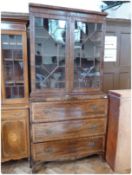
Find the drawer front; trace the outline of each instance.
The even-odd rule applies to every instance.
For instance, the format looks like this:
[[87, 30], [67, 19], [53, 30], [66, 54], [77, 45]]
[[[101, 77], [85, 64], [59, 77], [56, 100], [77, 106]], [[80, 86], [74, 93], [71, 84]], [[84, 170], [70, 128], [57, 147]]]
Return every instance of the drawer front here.
[[92, 137], [90, 138], [83, 138], [71, 140], [67, 140], [55, 141], [47, 142], [36, 144], [32, 144], [32, 154], [33, 160], [37, 161], [41, 160], [45, 161], [62, 160], [70, 159], [79, 158], [96, 153], [100, 152], [104, 150], [104, 138], [102, 137]]
[[34, 122], [39, 122], [56, 121], [72, 119], [79, 119], [91, 117], [95, 117], [95, 116], [99, 117], [102, 115], [106, 115], [107, 113], [107, 99], [95, 99], [97, 100], [92, 100], [76, 102], [54, 102], [36, 103], [32, 103], [31, 106], [32, 115], [31, 115], [33, 123]]
[[16, 109], [18, 110], [2, 110], [2, 115], [1, 113], [2, 119], [2, 121], [7, 120], [16, 119], [23, 118], [28, 116], [28, 110], [27, 109], [23, 110], [22, 110]]
[[100, 135], [105, 133], [106, 123], [106, 118], [101, 118], [99, 119], [90, 119], [76, 120], [64, 121], [60, 122], [42, 123], [36, 124], [32, 124], [32, 133], [33, 141], [34, 143], [46, 141], [64, 139], [74, 138], [90, 136], [95, 135]]

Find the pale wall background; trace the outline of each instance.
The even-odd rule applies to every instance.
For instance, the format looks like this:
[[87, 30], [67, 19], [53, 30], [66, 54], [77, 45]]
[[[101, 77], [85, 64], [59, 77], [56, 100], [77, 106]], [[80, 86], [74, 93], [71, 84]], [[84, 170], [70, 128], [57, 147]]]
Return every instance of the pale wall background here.
[[1, 0], [3, 1], [1, 6], [2, 11], [6, 11], [23, 12], [28, 12], [28, 3], [32, 2], [35, 3], [46, 4], [60, 6], [69, 7], [85, 9], [95, 10], [99, 11], [101, 9], [99, 9], [101, 1], [102, 0]]
[[[98, 11], [101, 11], [101, 5], [103, 4], [101, 0], [1, 0], [0, 3], [0, 11], [18, 12], [23, 12], [27, 13], [29, 12], [28, 8], [28, 4], [32, 2], [35, 3], [45, 4], [52, 5], [68, 7], [83, 9]], [[131, 7], [130, 3], [125, 3], [127, 4], [124, 4], [119, 8], [116, 10], [115, 11], [113, 7], [112, 9], [105, 11], [109, 14], [108, 15], [107, 17], [116, 18], [121, 18], [130, 19], [131, 17]]]
[[[124, 4], [119, 7], [120, 8], [116, 7], [112, 8], [109, 10], [107, 10], [108, 16], [106, 17], [114, 18], [118, 18], [131, 19], [131, 3], [124, 3]], [[119, 9], [116, 9], [117, 8]]]

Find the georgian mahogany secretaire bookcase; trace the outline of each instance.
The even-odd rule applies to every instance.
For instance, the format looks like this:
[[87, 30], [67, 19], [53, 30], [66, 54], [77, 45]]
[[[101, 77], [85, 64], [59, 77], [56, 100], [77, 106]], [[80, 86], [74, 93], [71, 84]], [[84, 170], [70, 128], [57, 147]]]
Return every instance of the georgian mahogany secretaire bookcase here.
[[44, 162], [56, 160], [70, 160], [83, 157], [94, 154], [104, 154], [105, 141], [107, 108], [107, 96], [101, 91], [102, 87], [104, 41], [105, 27], [105, 13], [59, 7], [36, 4], [29, 4], [30, 26], [30, 70], [31, 82], [30, 105], [30, 144], [31, 152], [30, 163], [34, 170], [34, 165], [38, 162], [44, 161]]

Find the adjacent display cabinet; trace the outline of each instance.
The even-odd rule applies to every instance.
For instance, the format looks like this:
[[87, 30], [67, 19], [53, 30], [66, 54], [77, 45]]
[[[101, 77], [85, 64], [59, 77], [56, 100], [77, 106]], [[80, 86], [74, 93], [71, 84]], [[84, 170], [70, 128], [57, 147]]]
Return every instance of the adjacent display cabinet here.
[[107, 108], [107, 96], [101, 92], [102, 85], [103, 63], [104, 38], [105, 26], [105, 13], [59, 7], [34, 4], [30, 4], [29, 8], [30, 14], [30, 49], [31, 57], [30, 61], [31, 65], [31, 83], [30, 106], [30, 122], [31, 128], [30, 132], [31, 160], [31, 165], [34, 169], [36, 163], [41, 161], [66, 160], [79, 158], [93, 154], [104, 154]]
[[107, 142], [106, 147], [106, 159], [111, 168], [116, 172], [129, 173], [131, 172], [131, 90], [129, 89], [123, 90], [110, 90], [109, 93], [109, 103], [108, 122]]
[[25, 15], [12, 13], [2, 13], [1, 32], [1, 46], [2, 52], [1, 50], [2, 57], [1, 61], [2, 87], [2, 113], [1, 117], [2, 123], [1, 122], [2, 128], [2, 142], [1, 140], [2, 147], [2, 162], [9, 160], [19, 159], [21, 158], [28, 157], [28, 136], [29, 138], [28, 125], [29, 108], [28, 99], [28, 78], [27, 65], [28, 67], [27, 58], [27, 41], [26, 32], [27, 18]]

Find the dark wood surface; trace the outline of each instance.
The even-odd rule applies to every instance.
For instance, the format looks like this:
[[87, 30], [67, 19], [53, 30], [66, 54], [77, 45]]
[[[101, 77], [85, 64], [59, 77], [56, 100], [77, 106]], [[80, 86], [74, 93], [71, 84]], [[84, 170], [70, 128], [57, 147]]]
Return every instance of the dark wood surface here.
[[117, 172], [122, 171], [122, 172], [128, 170], [130, 171], [131, 167], [131, 90], [129, 89], [125, 90], [125, 89], [121, 90], [110, 90], [109, 93], [109, 103], [108, 122], [108, 126], [106, 150], [106, 160], [112, 169]]
[[28, 146], [29, 144], [28, 135], [28, 110], [17, 110], [19, 109], [9, 110], [7, 107], [7, 110], [2, 110], [2, 143], [1, 141], [2, 149], [2, 162], [19, 159], [23, 158], [28, 157], [29, 153]]
[[105, 134], [106, 126], [106, 118], [103, 118], [103, 117], [99, 119], [87, 119], [77, 120], [77, 117], [76, 120], [71, 120], [59, 122], [58, 121], [49, 123], [45, 123], [33, 124], [32, 127], [33, 139], [33, 143], [49, 141], [64, 139], [69, 139], [83, 137], [98, 135], [103, 135]]
[[110, 90], [108, 96], [109, 94], [109, 102], [108, 121], [107, 133], [106, 152], [106, 161], [115, 172], [120, 172], [131, 171], [131, 90], [129, 89], [125, 90], [125, 89], [121, 90]]
[[115, 163], [115, 156], [116, 152], [117, 140], [118, 129], [119, 113], [119, 109], [118, 111], [120, 104], [118, 99], [111, 96], [109, 96], [109, 103], [108, 120], [108, 128], [107, 135], [106, 152], [106, 159], [109, 163], [111, 166], [112, 168]]
[[32, 122], [43, 122], [58, 121], [74, 119], [91, 118], [97, 117], [97, 118], [102, 116], [106, 117], [107, 113], [107, 99], [98, 99], [94, 100], [82, 100], [58, 102], [51, 102], [39, 103], [41, 102], [31, 104], [32, 118], [31, 117]]
[[32, 156], [34, 161], [45, 161], [64, 160], [70, 160], [79, 158], [94, 154], [102, 152], [104, 148], [104, 139], [101, 135], [100, 137], [88, 137], [76, 139], [55, 141], [46, 142], [42, 143], [34, 144], [32, 146]]
[[6, 21], [11, 22], [17, 21], [19, 23], [23, 22], [28, 23], [29, 19], [29, 14], [27, 13], [22, 13], [8, 12], [4, 11], [2, 12], [1, 13], [1, 17], [2, 21]]
[[12, 109], [10, 107], [10, 110], [7, 106], [4, 110], [2, 107], [2, 121], [7, 120], [20, 119], [24, 117], [24, 118], [28, 115], [27, 110], [21, 109], [22, 108]]
[[[55, 102], [31, 103], [31, 107], [30, 109], [32, 112], [30, 116], [30, 120], [31, 128], [30, 132], [31, 140], [31, 159], [34, 163], [38, 161], [47, 161], [71, 159], [79, 158], [85, 156], [95, 154], [103, 154], [104, 152], [105, 138], [107, 118], [106, 119], [107, 113], [107, 99], [98, 99], [90, 100], [85, 100], [71, 101], [59, 102]], [[94, 139], [95, 137], [95, 142], [90, 142], [93, 146], [88, 147], [89, 139]], [[49, 149], [48, 153], [47, 153], [46, 149]], [[73, 151], [69, 153], [70, 149]], [[78, 147], [74, 147], [75, 144]], [[96, 141], [97, 138], [97, 143]]]
[[73, 8], [58, 6], [48, 5], [33, 3], [29, 3], [29, 7], [32, 8], [32, 7], [35, 8], [40, 9], [38, 8], [45, 10], [43, 9], [50, 10], [48, 9], [57, 10], [67, 11], [70, 12], [68, 11], [73, 12], [77, 12], [82, 13], [93, 14], [105, 16], [108, 14], [104, 12], [93, 11], [82, 9]]

